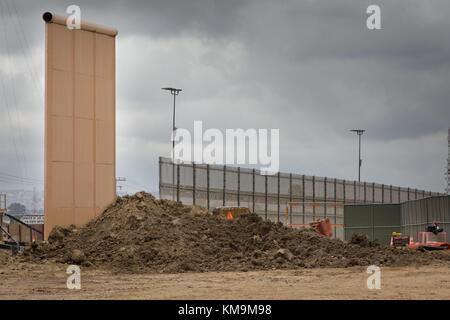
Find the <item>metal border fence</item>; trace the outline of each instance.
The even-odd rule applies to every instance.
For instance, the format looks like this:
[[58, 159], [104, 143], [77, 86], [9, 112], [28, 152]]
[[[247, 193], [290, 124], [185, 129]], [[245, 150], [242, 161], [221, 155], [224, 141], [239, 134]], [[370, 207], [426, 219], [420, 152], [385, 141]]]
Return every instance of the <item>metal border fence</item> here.
[[[398, 203], [414, 199], [418, 199], [440, 194], [427, 191], [369, 182], [358, 183], [357, 181], [280, 172], [275, 175], [262, 175], [259, 170], [238, 167], [202, 164], [198, 164], [189, 162], [175, 163], [169, 158], [159, 157], [159, 190], [161, 199], [169, 199], [202, 206], [210, 209], [221, 206], [245, 206], [262, 217], [278, 222], [283, 222], [283, 213], [289, 202], [321, 202], [325, 205], [313, 206], [310, 213], [304, 206], [301, 211], [293, 214], [295, 224], [311, 222], [319, 218], [332, 217], [337, 225], [343, 224], [343, 210], [333, 210], [327, 211], [327, 203], [359, 204], [372, 203]], [[337, 230], [336, 237], [343, 238], [343, 230]]]
[[450, 196], [438, 196], [406, 202], [401, 204], [401, 213], [402, 233], [410, 235], [416, 240], [418, 232], [425, 231], [426, 226], [435, 221], [447, 231], [447, 241], [450, 241], [450, 237], [449, 233], [450, 229]]
[[345, 240], [350, 240], [354, 234], [366, 234], [369, 240], [376, 240], [385, 245], [389, 245], [391, 236], [393, 232], [399, 232], [401, 229], [401, 212], [400, 208], [401, 204], [397, 203], [391, 204], [346, 204], [344, 207], [344, 224]]

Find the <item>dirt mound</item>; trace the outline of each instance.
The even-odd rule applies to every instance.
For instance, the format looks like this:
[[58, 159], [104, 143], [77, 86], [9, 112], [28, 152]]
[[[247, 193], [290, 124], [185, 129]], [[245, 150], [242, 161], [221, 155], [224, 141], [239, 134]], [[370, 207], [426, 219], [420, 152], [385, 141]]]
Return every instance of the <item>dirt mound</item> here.
[[352, 244], [356, 244], [362, 247], [380, 247], [380, 244], [376, 241], [370, 241], [367, 235], [363, 234], [359, 234], [355, 233], [356, 234], [353, 234], [351, 239], [350, 242]]
[[432, 254], [406, 251], [377, 245], [367, 245], [367, 242], [354, 240], [359, 244], [346, 243], [337, 239], [328, 239], [310, 230], [297, 230], [263, 220], [254, 214], [243, 215], [233, 222], [210, 214], [202, 208], [183, 205], [169, 200], [157, 200], [148, 193], [141, 192], [131, 196], [120, 197], [98, 217], [82, 228], [55, 228], [50, 235], [48, 243], [39, 244], [24, 252], [24, 258], [35, 260], [51, 259], [59, 262], [111, 268], [123, 272], [165, 272], [255, 270], [280, 268], [345, 267], [359, 265], [394, 265], [423, 264], [429, 262]]
[[0, 265], [2, 265], [7, 264], [7, 263], [10, 259], [11, 256], [9, 252], [1, 250], [0, 251]]

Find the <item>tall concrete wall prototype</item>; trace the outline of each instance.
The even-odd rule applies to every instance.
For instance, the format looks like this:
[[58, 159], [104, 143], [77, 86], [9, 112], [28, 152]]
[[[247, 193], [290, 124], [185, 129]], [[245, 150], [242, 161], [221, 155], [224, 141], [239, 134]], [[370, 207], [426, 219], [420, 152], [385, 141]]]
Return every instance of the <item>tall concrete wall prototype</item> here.
[[46, 240], [54, 226], [82, 225], [102, 212], [104, 208], [114, 200], [116, 195], [115, 184], [115, 38], [117, 31], [113, 29], [83, 22], [79, 30], [70, 30], [65, 26], [66, 18], [46, 13], [43, 18], [46, 22], [46, 44], [45, 141], [45, 233]]

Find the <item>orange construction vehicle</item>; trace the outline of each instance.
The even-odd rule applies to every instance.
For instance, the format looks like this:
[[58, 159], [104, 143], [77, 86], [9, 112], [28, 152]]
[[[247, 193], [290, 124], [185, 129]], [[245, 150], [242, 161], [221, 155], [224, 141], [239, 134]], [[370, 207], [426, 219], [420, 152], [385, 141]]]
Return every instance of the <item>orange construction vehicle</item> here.
[[313, 222], [309, 223], [310, 227], [311, 227], [317, 232], [320, 234], [330, 238], [333, 236], [332, 228], [332, 224], [331, 224], [329, 219], [327, 218], [323, 219], [319, 219], [315, 222]]
[[443, 229], [443, 228], [438, 225], [438, 222], [434, 222], [430, 225], [428, 225], [425, 232], [418, 232], [418, 241], [416, 242], [411, 241], [408, 247], [413, 249], [428, 250], [450, 250], [450, 243], [447, 242], [447, 233]]
[[397, 247], [406, 247], [410, 249], [431, 251], [434, 250], [450, 250], [450, 244], [447, 240], [447, 233], [439, 226], [437, 222], [433, 222], [433, 223], [427, 226], [426, 231], [422, 232], [418, 232], [417, 241], [413, 241], [412, 237], [406, 236], [399, 233], [394, 232], [391, 238], [391, 245]]
[[223, 207], [217, 207], [212, 211], [213, 215], [216, 215], [225, 217], [228, 221], [232, 221], [236, 219], [243, 214], [247, 214], [251, 213], [249, 209], [250, 208], [245, 207], [233, 206], [227, 206]]

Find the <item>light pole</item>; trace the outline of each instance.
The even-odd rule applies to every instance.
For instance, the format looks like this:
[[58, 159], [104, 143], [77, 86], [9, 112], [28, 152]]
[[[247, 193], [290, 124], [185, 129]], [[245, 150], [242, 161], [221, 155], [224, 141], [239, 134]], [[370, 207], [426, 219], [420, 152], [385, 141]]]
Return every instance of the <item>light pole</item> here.
[[176, 108], [176, 97], [182, 90], [183, 89], [179, 89], [170, 87], [164, 87], [166, 88], [162, 88], [162, 90], [170, 91], [171, 95], [173, 95], [173, 111], [172, 132], [172, 166], [173, 170], [172, 178], [172, 182], [173, 200], [175, 200], [175, 168], [174, 157], [175, 139], [174, 141], [175, 136], [176, 126], [175, 120]]
[[356, 132], [358, 136], [358, 142], [359, 146], [358, 151], [359, 156], [358, 169], [358, 199], [359, 201], [361, 197], [360, 193], [361, 189], [361, 168], [362, 164], [361, 153], [361, 138], [365, 130], [361, 129], [352, 129], [351, 132]]
[[362, 181], [361, 180], [361, 168], [362, 164], [361, 153], [361, 137], [365, 131], [366, 130], [360, 129], [352, 129], [351, 132], [356, 132], [358, 136], [359, 152], [358, 150], [359, 155], [358, 170], [358, 182]]

